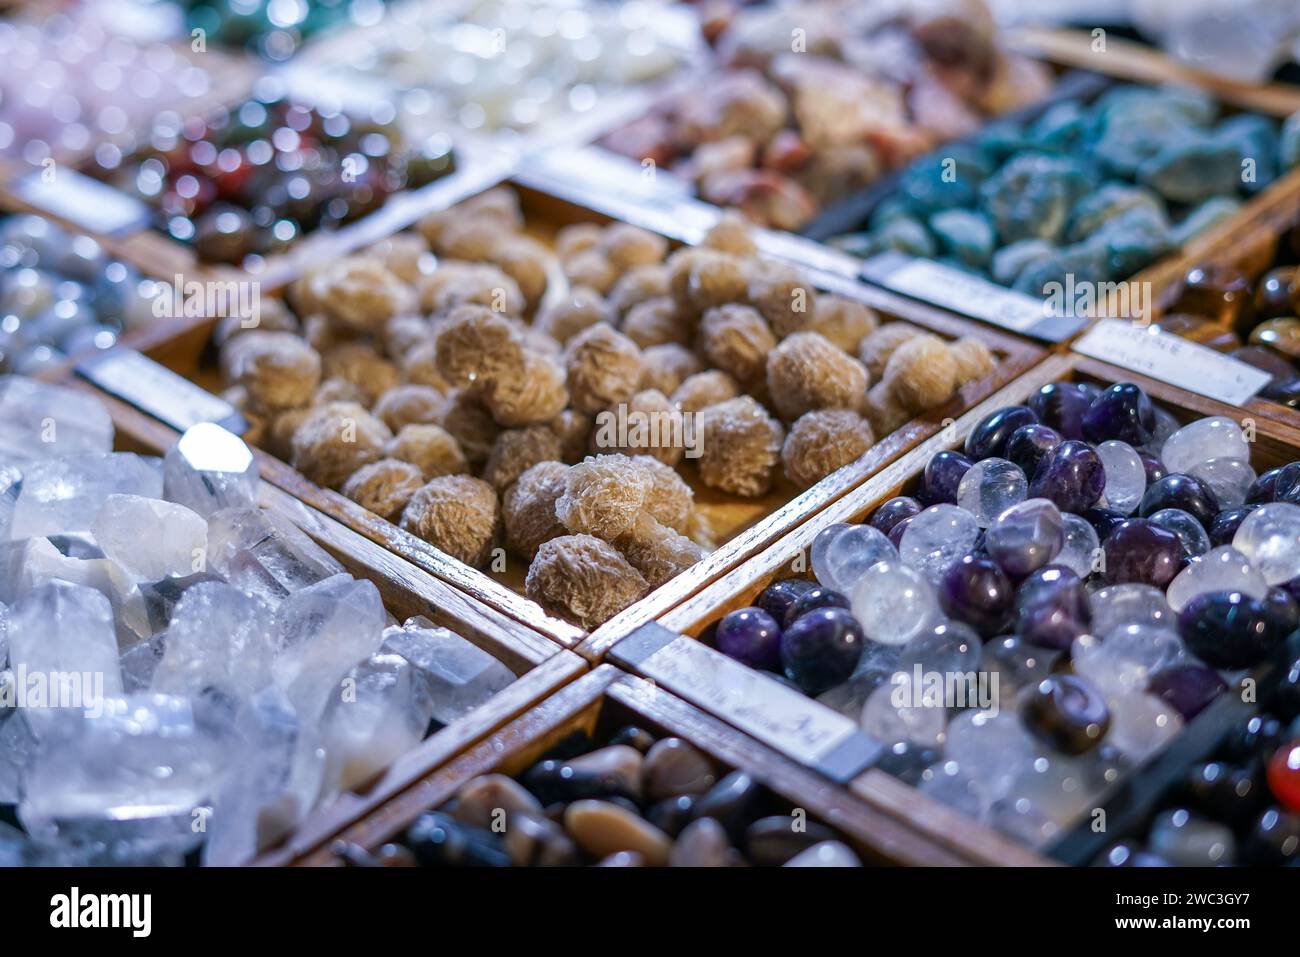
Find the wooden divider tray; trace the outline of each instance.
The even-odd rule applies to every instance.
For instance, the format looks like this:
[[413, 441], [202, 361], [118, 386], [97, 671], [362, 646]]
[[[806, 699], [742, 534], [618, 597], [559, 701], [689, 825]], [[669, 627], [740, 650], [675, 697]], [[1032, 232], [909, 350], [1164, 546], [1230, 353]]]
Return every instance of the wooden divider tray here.
[[[352, 576], [375, 583], [389, 612], [400, 621], [419, 614], [465, 638], [492, 655], [517, 675], [517, 680], [483, 704], [429, 736], [361, 790], [344, 793], [313, 811], [293, 834], [255, 859], [258, 864], [281, 864], [310, 852], [347, 826], [509, 720], [516, 717], [588, 668], [584, 660], [496, 611], [473, 600], [332, 519], [300, 503], [275, 486], [262, 481], [259, 504], [293, 523], [340, 562]], [[117, 449], [161, 456], [176, 440], [175, 432], [113, 398], [82, 384], [82, 388], [104, 402], [115, 424]]]
[[[1029, 848], [944, 806], [933, 807], [927, 796], [871, 765], [871, 754], [859, 739], [854, 761], [828, 760], [826, 748], [805, 750], [790, 721], [783, 727], [755, 720], [754, 715], [778, 710], [801, 715], [802, 724], [839, 730], [840, 741], [853, 742], [857, 724], [786, 686], [697, 643], [726, 612], [751, 605], [766, 586], [782, 578], [807, 577], [809, 547], [820, 531], [833, 524], [864, 522], [879, 505], [900, 494], [910, 494], [934, 453], [960, 447], [969, 431], [990, 411], [1021, 403], [1042, 386], [1055, 381], [1134, 382], [1181, 421], [1219, 414], [1241, 419], [1239, 410], [1085, 357], [1060, 355], [1051, 357], [962, 416], [950, 431], [930, 438], [782, 538], [660, 618], [653, 626], [615, 646], [609, 659], [627, 665], [783, 751], [789, 757], [846, 782], [848, 789], [870, 806], [906, 819], [937, 842], [992, 864], [1022, 861]], [[1193, 718], [1164, 754], [1149, 760], [1148, 765], [1191, 760], [1186, 754], [1206, 752], [1205, 740], [1217, 740], [1236, 711], [1232, 694], [1223, 694], [1215, 705]], [[1300, 430], [1271, 419], [1257, 420], [1251, 463], [1258, 472], [1300, 459]], [[1100, 797], [1099, 804], [1130, 824], [1149, 812], [1160, 790], [1142, 785], [1145, 768], [1137, 768]], [[1045, 852], [1067, 863], [1087, 863], [1108, 841], [1088, 833], [1087, 820], [1075, 832], [1063, 831]], [[672, 670], [672, 658], [708, 658], [713, 677], [698, 681]], [[658, 659], [644, 656], [646, 645], [664, 649]], [[842, 758], [849, 746], [841, 743], [838, 758]]]
[[[420, 539], [333, 491], [319, 486], [268, 453], [257, 452], [265, 480], [483, 602], [568, 647], [578, 647], [593, 660], [598, 660], [612, 641], [662, 613], [836, 499], [1032, 365], [1042, 351], [1012, 337], [836, 276], [808, 271], [813, 285], [851, 297], [877, 309], [884, 319], [903, 319], [948, 339], [973, 336], [987, 344], [996, 358], [996, 370], [985, 379], [965, 385], [953, 400], [881, 438], [863, 457], [799, 494], [783, 477], [772, 492], [755, 500], [740, 500], [696, 486], [698, 500], [723, 544], [715, 552], [589, 634], [581, 628], [552, 616], [519, 593], [526, 565], [497, 574], [479, 571], [451, 558]], [[208, 344], [215, 319], [178, 320], [168, 329], [160, 329], [146, 355], [214, 393], [221, 386]], [[516, 182], [512, 184], [518, 192], [533, 233], [545, 238], [567, 222], [607, 222], [607, 216]], [[664, 233], [669, 230], [654, 214], [646, 213], [638, 224]], [[166, 409], [145, 409], [166, 419]]]

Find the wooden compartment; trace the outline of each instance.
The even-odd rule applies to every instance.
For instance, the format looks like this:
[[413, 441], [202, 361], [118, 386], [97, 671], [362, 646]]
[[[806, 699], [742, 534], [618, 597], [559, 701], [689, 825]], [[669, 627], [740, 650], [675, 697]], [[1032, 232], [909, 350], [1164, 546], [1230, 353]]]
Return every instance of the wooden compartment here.
[[[492, 609], [487, 608], [332, 519], [308, 507], [265, 480], [261, 483], [259, 504], [292, 522], [334, 557], [355, 577], [375, 583], [388, 610], [400, 620], [420, 614], [466, 638], [498, 659], [517, 675], [517, 680], [488, 701], [428, 737], [361, 790], [347, 792], [312, 811], [296, 832], [255, 859], [260, 863], [282, 862], [309, 852], [413, 782], [449, 761], [457, 754], [588, 669], [582, 658]], [[178, 438], [175, 432], [129, 406], [83, 383], [77, 387], [103, 401], [114, 422], [117, 449], [161, 456]]]
[[574, 733], [609, 734], [630, 723], [654, 733], [682, 737], [724, 767], [744, 770], [786, 802], [806, 810], [810, 817], [839, 830], [866, 862], [926, 866], [955, 866], [975, 863], [957, 851], [929, 841], [896, 818], [863, 803], [840, 787], [834, 786], [743, 736], [673, 695], [640, 678], [625, 674], [611, 665], [600, 665], [478, 744], [465, 750], [454, 761], [428, 774], [338, 835], [336, 847], [322, 847], [294, 862], [306, 866], [338, 866], [343, 862], [334, 851], [351, 845], [369, 852], [394, 839], [423, 812], [444, 805], [469, 780], [484, 773], [520, 774]]
[[[657, 620], [668, 633], [697, 639], [727, 612], [751, 605], [763, 589], [778, 578], [808, 577], [807, 554], [817, 534], [832, 523], [861, 523], [882, 503], [914, 488], [931, 456], [946, 449], [960, 448], [968, 432], [987, 414], [1004, 406], [1020, 404], [1043, 385], [1060, 380], [1090, 381], [1105, 385], [1121, 381], [1138, 383], [1156, 402], [1184, 421], [1217, 414], [1240, 419], [1242, 411], [1082, 356], [1055, 355], [963, 415], [947, 433], [935, 435], [775, 543]], [[933, 802], [908, 785], [875, 768], [869, 768], [849, 782], [849, 788], [871, 806], [900, 815], [933, 839], [976, 855], [985, 862], [996, 863], [1017, 859], [1028, 850], [1022, 844], [943, 806], [927, 807]], [[1271, 420], [1259, 420], [1251, 462], [1258, 472], [1300, 459], [1300, 430]], [[1231, 707], [1222, 703], [1231, 695], [1222, 695], [1217, 704], [1190, 721], [1184, 734], [1146, 764], [1151, 767], [1181, 752], [1183, 737], [1202, 734], [1201, 725], [1221, 725]], [[763, 696], [789, 694], [788, 689], [751, 671], [753, 685], [764, 685], [758, 695], [724, 703], [722, 716], [736, 725], [741, 717], [762, 707]], [[1107, 808], [1112, 799], [1124, 806], [1133, 802], [1125, 787], [1138, 787], [1146, 770], [1138, 769], [1101, 796], [1100, 805]], [[1073, 844], [1062, 844], [1061, 859], [1078, 864], [1082, 855]], [[672, 680], [660, 683], [694, 701], [692, 692], [679, 690]], [[830, 710], [807, 698], [809, 714]], [[1056, 840], [1080, 841], [1066, 829]], [[616, 661], [624, 657], [617, 645], [610, 656]], [[790, 754], [796, 760], [809, 764], [808, 755]], [[909, 816], [916, 807], [926, 810]]]
[[[613, 641], [658, 615], [812, 515], [998, 388], [1037, 362], [1042, 350], [1018, 339], [834, 275], [808, 270], [810, 281], [818, 288], [855, 298], [880, 311], [885, 319], [904, 319], [950, 340], [969, 335], [984, 341], [996, 355], [997, 369], [983, 380], [969, 383], [946, 405], [914, 419], [881, 440], [863, 457], [799, 494], [783, 477], [772, 492], [760, 499], [743, 501], [698, 487], [696, 496], [724, 544], [705, 559], [589, 634], [582, 629], [550, 615], [520, 594], [525, 568], [516, 568], [499, 575], [483, 572], [453, 560], [435, 548], [331, 490], [316, 485], [288, 465], [259, 450], [263, 478], [429, 572], [568, 647], [578, 647], [590, 659], [598, 661]], [[145, 354], [214, 393], [222, 386], [208, 344], [215, 319], [179, 320]], [[512, 179], [535, 235], [546, 239], [561, 225], [582, 221], [606, 222], [610, 217]], [[653, 231], [663, 224], [660, 216], [646, 209], [633, 221]]]

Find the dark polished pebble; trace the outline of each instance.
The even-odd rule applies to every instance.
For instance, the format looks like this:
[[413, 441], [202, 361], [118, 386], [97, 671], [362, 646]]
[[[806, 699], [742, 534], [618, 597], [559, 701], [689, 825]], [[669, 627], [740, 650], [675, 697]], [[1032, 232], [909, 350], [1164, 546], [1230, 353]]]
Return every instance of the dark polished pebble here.
[[1065, 440], [1056, 430], [1039, 422], [1022, 426], [1011, 435], [1006, 444], [1004, 457], [1018, 466], [1028, 476], [1033, 476], [1042, 460]]
[[1147, 488], [1139, 505], [1138, 514], [1144, 518], [1166, 508], [1177, 508], [1189, 513], [1208, 529], [1219, 512], [1219, 505], [1213, 493], [1205, 483], [1193, 476], [1175, 473], [1171, 473]]
[[1213, 548], [1231, 544], [1237, 530], [1245, 519], [1259, 505], [1246, 505], [1241, 507], [1220, 511], [1215, 517], [1207, 530]]
[[1198, 714], [1228, 687], [1217, 671], [1199, 663], [1191, 662], [1173, 665], [1158, 672], [1149, 679], [1147, 691], [1161, 698], [1177, 710], [1185, 720], [1190, 720]]
[[1109, 867], [1167, 867], [1171, 865], [1162, 858], [1134, 843], [1125, 841], [1116, 844], [1109, 848], [1094, 862], [1094, 866]]
[[1068, 440], [1059, 445], [1041, 461], [1030, 483], [1029, 497], [1051, 499], [1062, 511], [1079, 513], [1096, 505], [1105, 488], [1105, 475], [1101, 460], [1093, 448], [1085, 442]]
[[921, 782], [923, 772], [940, 758], [940, 751], [910, 742], [896, 742], [883, 753], [875, 767], [915, 787]]
[[562, 760], [549, 759], [532, 766], [520, 779], [522, 784], [545, 806], [585, 799], [611, 800], [618, 797], [632, 798], [619, 775], [612, 773], [606, 774], [572, 767]]
[[1178, 803], [1185, 803], [1208, 818], [1225, 822], [1236, 828], [1244, 827], [1258, 814], [1267, 799], [1259, 781], [1246, 769], [1215, 761], [1196, 765], [1188, 770], [1175, 793]]
[[888, 539], [895, 549], [899, 548], [903, 535], [910, 524], [913, 520], [914, 516], [910, 516], [901, 520], [893, 526], [888, 534]]
[[850, 608], [850, 600], [840, 592], [819, 585], [800, 596], [788, 612], [784, 625], [787, 627], [800, 617], [820, 608], [839, 608], [846, 609]]
[[1104, 542], [1117, 527], [1129, 519], [1129, 516], [1119, 512], [1099, 507], [1094, 507], [1085, 510], [1079, 514], [1091, 525], [1098, 536], [1099, 542]]
[[740, 771], [733, 771], [724, 777], [712, 788], [696, 800], [693, 811], [693, 819], [711, 818], [717, 821], [724, 829], [733, 843], [741, 843], [747, 823], [754, 817], [763, 796], [763, 789], [750, 774]]
[[1259, 475], [1247, 490], [1246, 504], [1264, 504], [1274, 501], [1277, 482], [1282, 472], [1282, 468], [1278, 467], [1267, 471]]
[[923, 505], [928, 507], [937, 504], [951, 504], [956, 502], [958, 486], [962, 478], [973, 464], [972, 460], [962, 453], [951, 450], [945, 450], [934, 455], [926, 465], [918, 498]]
[[968, 434], [964, 447], [965, 454], [974, 462], [991, 457], [1004, 457], [1007, 444], [1013, 434], [1023, 426], [1039, 423], [1039, 416], [1029, 406], [1009, 406], [992, 412], [979, 421]]
[[1059, 650], [1068, 650], [1076, 639], [1087, 632], [1091, 620], [1086, 589], [1082, 581], [1072, 570], [1059, 566], [1050, 565], [1034, 572], [1021, 583], [1016, 599], [1016, 632], [1027, 644]]
[[901, 521], [919, 514], [924, 508], [917, 499], [909, 496], [898, 496], [887, 501], [877, 508], [868, 520], [868, 524], [887, 535]]
[[1046, 743], [1069, 754], [1077, 755], [1085, 753], [1098, 745], [1109, 729], [1111, 716], [1103, 697], [1086, 681], [1073, 676], [1055, 675], [1045, 679], [1023, 694], [1022, 715], [1026, 728]]
[[1242, 721], [1225, 737], [1221, 751], [1226, 760], [1241, 764], [1259, 760], [1261, 756], [1272, 753], [1284, 741], [1285, 729], [1283, 723], [1271, 715], [1256, 714]]
[[[1292, 721], [1300, 716], [1300, 658], [1296, 658], [1288, 665], [1274, 683], [1268, 688], [1264, 703], [1269, 710], [1285, 721]], [[1287, 649], [1293, 653], [1295, 649]]]
[[804, 615], [791, 624], [783, 633], [781, 644], [781, 660], [786, 676], [808, 695], [815, 696], [849, 679], [861, 654], [865, 639], [862, 629], [851, 612], [840, 608], [821, 608]]
[[[718, 651], [753, 668], [769, 671], [776, 670], [780, 663], [781, 629], [771, 615], [759, 608], [746, 608], [728, 613], [718, 623], [714, 636], [714, 642]], [[808, 590], [804, 595], [814, 595], [819, 589]], [[799, 607], [797, 601], [790, 610]]]
[[816, 583], [807, 579], [790, 578], [775, 582], [765, 588], [756, 601], [756, 605], [771, 616], [778, 623], [784, 621], [789, 610], [800, 596], [816, 587]]
[[1264, 600], [1264, 606], [1273, 624], [1274, 628], [1284, 635], [1289, 635], [1300, 627], [1300, 604], [1290, 592], [1281, 587], [1274, 587], [1269, 589]]
[[429, 811], [420, 815], [406, 832], [405, 842], [422, 866], [510, 867], [513, 861], [497, 835], [485, 829], [467, 827], [449, 815], [438, 811]]
[[1104, 568], [1102, 574], [1105, 581], [1111, 584], [1128, 583], [1142, 583], [1165, 589], [1182, 568], [1185, 560], [1181, 542], [1177, 535], [1144, 519], [1130, 519], [1116, 527], [1103, 545]]
[[1135, 447], [1147, 444], [1154, 436], [1156, 425], [1155, 409], [1145, 392], [1133, 383], [1117, 383], [1108, 387], [1091, 404], [1083, 417], [1084, 436], [1091, 442], [1098, 443], [1109, 440], [1123, 441]]
[[966, 623], [985, 636], [994, 636], [1003, 632], [1010, 618], [1016, 589], [1004, 571], [992, 559], [967, 556], [947, 569], [940, 585], [939, 594], [941, 606], [949, 616]]
[[807, 848], [827, 840], [837, 840], [838, 836], [830, 829], [821, 824], [791, 815], [776, 815], [762, 818], [749, 825], [744, 834], [744, 848], [751, 862], [758, 866], [781, 866]]
[[1241, 856], [1243, 863], [1252, 866], [1284, 866], [1300, 860], [1300, 814], [1288, 812], [1279, 808], [1271, 807], [1262, 812], [1253, 824], [1242, 845]]
[[1163, 462], [1156, 456], [1152, 454], [1143, 452], [1139, 456], [1143, 464], [1148, 485], [1153, 484], [1163, 478], [1169, 473]]
[[1092, 402], [1092, 397], [1076, 383], [1058, 382], [1043, 386], [1028, 400], [1028, 405], [1042, 423], [1050, 427], [1067, 439], [1084, 439], [1083, 418]]
[[672, 837], [676, 837], [694, 818], [694, 809], [699, 797], [695, 795], [681, 795], [663, 800], [650, 806], [645, 816], [650, 823]]
[[609, 742], [609, 746], [626, 745], [631, 746], [643, 754], [647, 753], [654, 744], [656, 739], [648, 731], [633, 725], [629, 725], [622, 728], [612, 736]]
[[1216, 592], [1197, 595], [1178, 614], [1178, 630], [1189, 650], [1206, 663], [1217, 668], [1246, 668], [1258, 663], [1286, 637], [1274, 625], [1263, 602], [1245, 594], [1233, 592]]

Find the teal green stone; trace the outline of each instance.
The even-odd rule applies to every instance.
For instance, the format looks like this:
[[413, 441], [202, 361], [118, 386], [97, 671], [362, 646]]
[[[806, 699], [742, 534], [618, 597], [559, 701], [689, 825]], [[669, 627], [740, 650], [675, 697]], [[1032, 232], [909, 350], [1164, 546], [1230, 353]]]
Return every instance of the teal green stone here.
[[1045, 240], [1029, 239], [1015, 242], [1000, 249], [993, 255], [990, 269], [993, 280], [1005, 286], [1014, 286], [1019, 276], [1032, 264], [1045, 260], [1055, 254], [1057, 247]]
[[1067, 234], [1068, 239], [1073, 242], [1085, 239], [1097, 231], [1110, 220], [1135, 208], [1146, 208], [1160, 214], [1164, 212], [1164, 204], [1159, 196], [1147, 189], [1120, 182], [1112, 181], [1104, 184], [1099, 190], [1082, 198], [1074, 208]]
[[1232, 197], [1216, 197], [1206, 201], [1197, 207], [1170, 230], [1170, 239], [1173, 245], [1180, 246], [1205, 230], [1235, 214], [1241, 207], [1241, 201]]
[[986, 217], [965, 210], [955, 209], [937, 213], [929, 218], [929, 228], [946, 254], [969, 266], [982, 267], [989, 265], [992, 257], [996, 239], [992, 225]]
[[1243, 184], [1240, 148], [1212, 137], [1201, 135], [1171, 140], [1154, 156], [1141, 163], [1137, 176], [1138, 181], [1153, 188], [1169, 200], [1182, 203], [1198, 203], [1216, 196], [1237, 194]]

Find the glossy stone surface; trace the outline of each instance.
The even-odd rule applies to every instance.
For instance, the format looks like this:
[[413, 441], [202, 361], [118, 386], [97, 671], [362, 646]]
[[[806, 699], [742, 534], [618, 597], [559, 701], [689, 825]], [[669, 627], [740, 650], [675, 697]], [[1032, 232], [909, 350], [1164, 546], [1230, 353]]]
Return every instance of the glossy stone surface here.
[[1142, 498], [1138, 512], [1144, 518], [1164, 509], [1174, 508], [1190, 513], [1203, 527], [1208, 528], [1219, 511], [1219, 506], [1208, 486], [1199, 479], [1192, 476], [1178, 473], [1171, 473], [1148, 487]]
[[1300, 811], [1300, 742], [1293, 741], [1277, 750], [1267, 762], [1267, 778], [1269, 787], [1274, 796], [1281, 805], [1291, 811]]
[[[833, 527], [824, 531], [814, 540], [812, 558], [814, 572], [822, 585], [846, 594], [851, 593], [863, 574], [877, 562], [897, 559], [898, 552], [885, 534], [870, 525], [850, 525], [837, 531]], [[834, 532], [826, 538], [828, 532]]]
[[862, 652], [865, 639], [863, 628], [849, 611], [838, 608], [820, 608], [796, 619], [783, 633], [780, 645], [780, 659], [785, 674], [807, 693], [814, 696], [846, 680], [852, 673]]
[[1248, 492], [1256, 478], [1255, 471], [1246, 460], [1227, 458], [1211, 458], [1192, 466], [1188, 471], [1189, 474], [1201, 480], [1211, 492], [1220, 509], [1232, 509], [1244, 504]]
[[1105, 736], [1110, 726], [1111, 715], [1102, 696], [1086, 681], [1070, 676], [1051, 676], [1027, 691], [1022, 700], [1021, 713], [1027, 728], [1042, 741], [1068, 754], [1082, 754], [1097, 746]]
[[1084, 435], [1092, 442], [1102, 442], [1108, 440], [1119, 440], [1134, 446], [1140, 446], [1150, 441], [1156, 430], [1156, 420], [1155, 411], [1149, 398], [1139, 387], [1131, 383], [1117, 383], [1106, 388], [1090, 405], [1083, 418]]
[[790, 609], [801, 595], [815, 587], [817, 583], [804, 579], [785, 579], [773, 583], [765, 588], [756, 601], [757, 607], [766, 612], [776, 622], [784, 621]]
[[1161, 751], [1181, 733], [1184, 725], [1180, 714], [1161, 698], [1138, 690], [1110, 698], [1111, 725], [1105, 739], [1107, 745], [1116, 748], [1133, 764], [1140, 764]]
[[1199, 559], [1211, 550], [1211, 542], [1205, 527], [1189, 513], [1177, 508], [1168, 508], [1155, 511], [1147, 518], [1151, 523], [1174, 533], [1179, 539], [1186, 559]]
[[1020, 467], [1005, 459], [992, 457], [982, 459], [970, 468], [959, 483], [956, 504], [972, 514], [981, 528], [987, 528], [1007, 509], [1025, 500], [1028, 489], [1028, 480]]
[[1240, 426], [1231, 419], [1221, 416], [1212, 416], [1190, 422], [1171, 435], [1161, 447], [1160, 458], [1170, 473], [1189, 473], [1193, 467], [1209, 460], [1219, 458], [1250, 461], [1250, 447]]
[[1003, 631], [1009, 620], [1014, 596], [1014, 588], [1010, 580], [997, 563], [990, 559], [967, 556], [947, 570], [940, 585], [939, 594], [941, 606], [948, 615], [968, 624], [984, 635], [995, 635]]
[[1021, 468], [1026, 476], [1033, 476], [1042, 460], [1065, 439], [1062, 435], [1047, 425], [1036, 423], [1023, 426], [1016, 430], [1007, 441], [1004, 452], [1006, 458]]
[[1161, 589], [1141, 584], [1130, 583], [1107, 586], [1091, 593], [1088, 598], [1093, 632], [1103, 636], [1122, 625], [1148, 625], [1171, 629], [1176, 628], [1176, 619]]
[[898, 562], [885, 562], [873, 566], [861, 579], [851, 598], [853, 614], [861, 624], [866, 636], [874, 642], [886, 645], [902, 645], [931, 626], [942, 615], [934, 585], [916, 569]]
[[1263, 600], [1268, 593], [1268, 586], [1263, 577], [1243, 554], [1230, 546], [1220, 546], [1209, 551], [1199, 561], [1189, 564], [1170, 584], [1167, 591], [1167, 599], [1174, 612], [1179, 612], [1197, 595], [1213, 592], [1239, 592]]
[[919, 514], [924, 508], [916, 499], [908, 496], [899, 496], [889, 500], [877, 508], [872, 514], [867, 523], [872, 527], [888, 535], [899, 522]]
[[1179, 614], [1179, 632], [1191, 652], [1208, 664], [1220, 668], [1245, 668], [1260, 662], [1285, 636], [1279, 633], [1262, 601], [1238, 592], [1212, 592], [1199, 595], [1187, 603]]
[[1151, 849], [1173, 865], [1187, 867], [1230, 865], [1235, 860], [1236, 843], [1230, 829], [1192, 814], [1184, 808], [1160, 813], [1151, 827], [1149, 840]]
[[1165, 668], [1150, 677], [1146, 690], [1165, 701], [1179, 712], [1184, 721], [1190, 721], [1228, 687], [1216, 671], [1202, 664], [1191, 662], [1181, 662]]
[[1257, 817], [1265, 800], [1263, 789], [1255, 776], [1247, 770], [1217, 761], [1196, 764], [1189, 770], [1178, 787], [1179, 801], [1203, 815], [1229, 824], [1235, 829], [1242, 829]]
[[913, 684], [908, 676], [900, 674], [874, 690], [864, 704], [860, 722], [863, 731], [887, 745], [904, 742], [923, 747], [933, 747], [942, 743], [947, 722], [947, 714], [943, 704], [913, 703]]
[[1262, 506], [1254, 511], [1242, 522], [1233, 538], [1233, 546], [1245, 555], [1271, 586], [1300, 577], [1300, 506], [1288, 503], [1274, 502]]
[[1104, 569], [1101, 576], [1109, 584], [1133, 583], [1146, 584], [1161, 588], [1166, 588], [1180, 570], [1184, 561], [1181, 541], [1175, 534], [1144, 519], [1131, 519], [1119, 525], [1103, 544]]
[[1042, 386], [1029, 400], [1028, 405], [1035, 413], [1041, 423], [1054, 429], [1065, 439], [1084, 439], [1084, 416], [1092, 402], [1092, 398], [1075, 383], [1059, 382]]
[[1239, 527], [1245, 519], [1257, 506], [1252, 504], [1236, 508], [1226, 509], [1218, 513], [1208, 530], [1212, 547], [1219, 547], [1231, 544]]
[[1091, 524], [1080, 516], [1070, 513], [1063, 513], [1062, 517], [1064, 536], [1064, 543], [1061, 551], [1052, 562], [1071, 569], [1082, 578], [1088, 576], [1098, 565], [1100, 553], [1100, 543], [1097, 533]]
[[846, 609], [850, 608], [850, 601], [844, 594], [838, 591], [819, 585], [800, 596], [787, 614], [787, 618], [781, 627], [787, 627], [800, 617], [820, 608], [839, 608]]
[[967, 437], [965, 445], [965, 453], [973, 461], [994, 457], [1004, 457], [1006, 445], [1016, 430], [1023, 426], [1036, 423], [1039, 417], [1028, 406], [1011, 406], [992, 412], [977, 423]]
[[1090, 617], [1087, 592], [1077, 573], [1059, 566], [1050, 565], [1032, 574], [1021, 586], [1016, 598], [1016, 632], [1027, 644], [1059, 650], [1068, 650], [1077, 638], [1088, 632]]
[[948, 568], [973, 548], [980, 534], [979, 522], [971, 513], [955, 505], [941, 504], [928, 508], [911, 520], [900, 541], [899, 555], [904, 563], [918, 570], [934, 583], [938, 583]]
[[1042, 460], [1030, 484], [1029, 497], [1050, 499], [1064, 512], [1080, 512], [1098, 503], [1104, 489], [1106, 479], [1103, 465], [1095, 450], [1084, 442], [1067, 439]]
[[780, 663], [781, 630], [776, 621], [766, 612], [758, 608], [746, 608], [728, 613], [718, 623], [714, 640], [719, 651], [754, 668], [771, 671], [777, 670]]
[[922, 504], [928, 506], [944, 503], [955, 503], [960, 482], [962, 478], [974, 463], [970, 458], [960, 452], [945, 450], [934, 455], [926, 465], [919, 497]]
[[1045, 499], [1030, 499], [1009, 508], [998, 516], [985, 535], [984, 546], [989, 555], [1010, 577], [1020, 578], [1051, 562], [1065, 544], [1064, 522], [1060, 512], [1054, 503]]
[[1129, 624], [1119, 626], [1100, 637], [1089, 635], [1077, 640], [1070, 651], [1075, 673], [1087, 680], [1110, 699], [1143, 691], [1152, 677], [1185, 658], [1183, 644], [1176, 632], [1166, 627], [1146, 624]]

